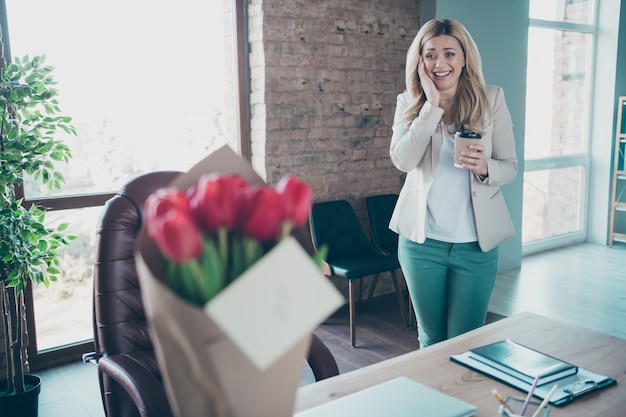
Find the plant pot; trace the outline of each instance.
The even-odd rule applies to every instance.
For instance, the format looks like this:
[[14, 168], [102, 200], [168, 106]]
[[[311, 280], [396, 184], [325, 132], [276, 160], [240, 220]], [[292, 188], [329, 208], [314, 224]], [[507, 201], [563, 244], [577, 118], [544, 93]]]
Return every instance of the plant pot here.
[[0, 383], [0, 417], [38, 417], [39, 395], [41, 391], [41, 377], [29, 374], [24, 377], [26, 388], [26, 392], [19, 394], [8, 394], [6, 391], [7, 381], [5, 380]]

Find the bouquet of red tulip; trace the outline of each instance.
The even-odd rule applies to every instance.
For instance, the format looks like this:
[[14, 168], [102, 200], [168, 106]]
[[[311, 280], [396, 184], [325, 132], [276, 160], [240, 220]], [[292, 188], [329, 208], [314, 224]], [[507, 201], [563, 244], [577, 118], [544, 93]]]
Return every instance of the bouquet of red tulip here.
[[[312, 201], [312, 192], [305, 182], [292, 175], [285, 175], [275, 187], [256, 184], [251, 186], [241, 175], [226, 173], [209, 173], [200, 177], [198, 183], [184, 192], [172, 187], [159, 190], [146, 200], [146, 225], [148, 233], [168, 260], [167, 283], [174, 292], [193, 303], [203, 306], [244, 272], [284, 238], [290, 235], [293, 228], [302, 226], [306, 222]], [[314, 259], [319, 264], [318, 258], [325, 256], [319, 251]]]
[[296, 390], [299, 385], [312, 330], [344, 302], [343, 297], [323, 275], [319, 267], [323, 254], [313, 260], [292, 235], [292, 231], [302, 231], [312, 200], [311, 190], [300, 178], [286, 174], [275, 187], [266, 185], [247, 162], [225, 145], [175, 180], [168, 187], [158, 190], [146, 200], [144, 222], [136, 251], [136, 260], [144, 306], [168, 398], [175, 416], [254, 417], [292, 417]]

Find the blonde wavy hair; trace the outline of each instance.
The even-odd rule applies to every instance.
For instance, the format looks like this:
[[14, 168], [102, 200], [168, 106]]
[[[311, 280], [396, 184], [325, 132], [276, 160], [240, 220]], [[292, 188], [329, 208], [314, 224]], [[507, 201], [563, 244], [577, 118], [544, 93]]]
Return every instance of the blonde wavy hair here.
[[485, 83], [482, 71], [482, 61], [477, 46], [466, 28], [460, 23], [452, 19], [437, 20], [433, 19], [424, 24], [418, 32], [407, 52], [406, 65], [406, 88], [410, 95], [411, 101], [403, 116], [405, 123], [410, 124], [417, 116], [426, 101], [426, 96], [421, 86], [418, 73], [419, 58], [423, 51], [424, 45], [430, 39], [437, 36], [448, 35], [457, 39], [461, 46], [465, 57], [466, 64], [461, 74], [453, 110], [452, 119], [458, 130], [469, 129], [483, 134], [483, 118], [490, 111], [486, 93]]

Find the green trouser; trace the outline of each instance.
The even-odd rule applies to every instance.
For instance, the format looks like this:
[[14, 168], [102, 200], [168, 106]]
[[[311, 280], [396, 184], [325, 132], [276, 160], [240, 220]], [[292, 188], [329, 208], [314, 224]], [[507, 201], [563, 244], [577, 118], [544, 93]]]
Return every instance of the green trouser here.
[[495, 283], [498, 265], [498, 248], [483, 253], [476, 242], [464, 243], [449, 243], [428, 239], [421, 245], [400, 235], [398, 247], [398, 256], [417, 319], [420, 346], [425, 347], [482, 326], [485, 321], [491, 293]]

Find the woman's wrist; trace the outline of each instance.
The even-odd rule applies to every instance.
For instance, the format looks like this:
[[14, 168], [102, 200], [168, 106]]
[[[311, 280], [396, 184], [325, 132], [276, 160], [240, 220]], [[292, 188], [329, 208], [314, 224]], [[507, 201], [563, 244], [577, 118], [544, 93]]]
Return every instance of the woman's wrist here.
[[440, 101], [441, 100], [435, 99], [427, 99], [427, 103], [428, 101], [432, 106], [437, 107], [439, 107]]

